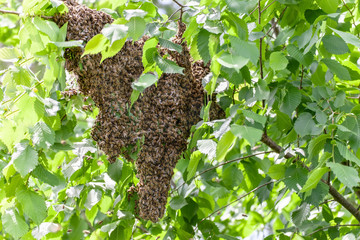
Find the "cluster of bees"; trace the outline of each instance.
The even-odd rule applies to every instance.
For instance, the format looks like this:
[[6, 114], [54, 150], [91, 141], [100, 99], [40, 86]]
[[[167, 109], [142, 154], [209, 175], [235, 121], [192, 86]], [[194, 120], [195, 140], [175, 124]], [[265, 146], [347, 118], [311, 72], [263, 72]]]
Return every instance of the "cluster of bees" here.
[[[185, 30], [185, 24], [179, 22], [179, 31], [172, 41], [182, 46], [182, 54], [166, 49], [159, 49], [161, 55], [167, 54], [168, 58], [184, 68], [184, 74], [163, 74], [156, 85], [147, 88], [130, 109], [131, 84], [143, 73], [142, 56], [142, 50], [146, 37], [134, 42], [127, 41], [121, 51], [111, 58], [106, 59], [100, 64], [101, 54], [80, 56], [84, 53], [80, 47], [66, 49], [64, 56], [66, 60], [65, 66], [67, 70], [77, 75], [79, 89], [82, 93], [91, 97], [100, 110], [92, 130], [92, 136], [101, 150], [107, 154], [109, 161], [113, 162], [120, 155], [124, 156], [130, 161], [135, 160], [139, 182], [137, 186], [139, 216], [143, 219], [156, 222], [163, 216], [170, 186], [170, 181], [173, 174], [173, 170], [181, 154], [186, 148], [191, 126], [197, 123], [200, 119], [200, 110], [203, 105], [204, 91], [200, 80], [209, 72], [209, 68], [201, 62], [192, 62], [190, 54], [182, 35]], [[110, 15], [102, 12], [90, 9], [73, 1], [66, 0], [69, 10], [66, 14], [57, 16], [53, 19], [60, 27], [68, 21], [67, 40], [78, 40], [89, 41], [92, 37], [101, 32], [104, 25], [113, 21]], [[222, 117], [223, 112], [215, 109], [213, 118]]]

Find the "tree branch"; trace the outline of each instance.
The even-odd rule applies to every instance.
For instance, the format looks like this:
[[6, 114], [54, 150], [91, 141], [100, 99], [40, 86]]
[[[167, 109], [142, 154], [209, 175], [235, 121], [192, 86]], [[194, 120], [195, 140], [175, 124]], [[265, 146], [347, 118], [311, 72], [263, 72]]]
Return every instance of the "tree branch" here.
[[19, 17], [20, 13], [19, 12], [7, 10], [0, 10], [0, 13], [5, 14], [9, 14], [18, 15]]
[[339, 227], [360, 227], [360, 224], [346, 224], [342, 225], [328, 226], [318, 229], [311, 233], [306, 235], [306, 236], [310, 236], [320, 231], [325, 230], [330, 228]]
[[[322, 179], [320, 180], [329, 186], [329, 193], [333, 196], [334, 200], [340, 204], [346, 209], [360, 222], [360, 212], [346, 199], [333, 187], [332, 187], [331, 183], [328, 183], [324, 180]], [[282, 147], [280, 146], [267, 136], [266, 132], [265, 132], [262, 137], [261, 141], [272, 149], [276, 152], [279, 153], [283, 151]], [[287, 159], [295, 157], [295, 156], [288, 152], [285, 156], [286, 160]], [[304, 167], [309, 171], [310, 171], [309, 167], [308, 167], [303, 163], [301, 162]]]
[[[354, 16], [351, 10], [347, 5], [344, 0], [342, 0], [342, 1], [344, 5], [348, 10], [351, 16], [352, 16], [353, 24], [355, 28], [356, 31], [358, 31], [357, 28], [357, 26], [354, 19]], [[359, 31], [357, 34], [359, 38]]]

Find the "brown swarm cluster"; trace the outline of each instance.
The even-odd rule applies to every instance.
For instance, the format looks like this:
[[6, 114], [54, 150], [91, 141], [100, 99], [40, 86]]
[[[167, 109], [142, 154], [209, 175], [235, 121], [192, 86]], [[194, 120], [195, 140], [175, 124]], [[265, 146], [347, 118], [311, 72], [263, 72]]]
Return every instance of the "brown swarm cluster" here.
[[[136, 161], [137, 175], [140, 180], [138, 187], [139, 203], [138, 201], [139, 217], [156, 222], [163, 216], [174, 168], [181, 154], [186, 148], [191, 126], [197, 123], [200, 119], [200, 111], [203, 104], [204, 91], [201, 84], [201, 80], [210, 70], [201, 62], [192, 63], [188, 48], [182, 38], [185, 28], [185, 24], [179, 22], [179, 30], [173, 41], [182, 46], [183, 50], [181, 54], [165, 49], [161, 49], [162, 54], [168, 54], [169, 58], [185, 69], [183, 74], [163, 74], [156, 85], [147, 88], [135, 103], [129, 111], [130, 97], [132, 92], [131, 83], [140, 77], [143, 71], [142, 58], [142, 50], [146, 37], [134, 42], [126, 42], [122, 50], [113, 57], [105, 60], [100, 64], [101, 54], [87, 55], [81, 58], [83, 52], [82, 48], [70, 48], [65, 51], [66, 69], [76, 74], [78, 78], [78, 84], [81, 92], [91, 97], [99, 109], [99, 113], [92, 131], [92, 136], [99, 146], [108, 156], [110, 162], [114, 161], [120, 154], [128, 158], [135, 152], [139, 151]], [[60, 26], [68, 22], [67, 40], [81, 40], [88, 41], [102, 30], [105, 24], [114, 22], [111, 16], [105, 13], [90, 9], [73, 1], [65, 1], [70, 11], [64, 15], [56, 16], [53, 20]], [[213, 117], [219, 117], [223, 114], [218, 107], [214, 107]], [[138, 150], [139, 142], [143, 143]]]

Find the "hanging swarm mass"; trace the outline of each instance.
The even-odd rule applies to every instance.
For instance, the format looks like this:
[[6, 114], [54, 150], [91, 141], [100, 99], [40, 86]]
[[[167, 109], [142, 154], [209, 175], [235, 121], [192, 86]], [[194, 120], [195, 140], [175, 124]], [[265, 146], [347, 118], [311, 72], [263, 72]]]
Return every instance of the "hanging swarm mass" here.
[[[163, 216], [170, 186], [170, 181], [173, 174], [173, 170], [181, 154], [186, 148], [191, 126], [200, 121], [200, 111], [203, 104], [204, 91], [201, 82], [202, 78], [210, 71], [202, 62], [192, 63], [190, 53], [181, 36], [185, 30], [185, 24], [179, 22], [179, 31], [172, 41], [182, 46], [183, 50], [181, 54], [165, 49], [159, 50], [163, 54], [169, 54], [169, 58], [185, 69], [183, 74], [163, 74], [159, 80], [156, 88], [154, 85], [146, 89], [129, 111], [130, 101], [130, 96], [132, 92], [131, 83], [140, 77], [143, 71], [142, 58], [142, 50], [146, 37], [134, 42], [127, 41], [121, 51], [111, 58], [105, 60], [100, 64], [101, 54], [87, 55], [81, 58], [83, 51], [80, 47], [65, 50], [66, 69], [78, 76], [78, 84], [81, 92], [91, 97], [100, 110], [92, 131], [92, 136], [99, 146], [108, 156], [111, 163], [121, 154], [129, 159], [134, 152], [140, 150], [136, 161], [137, 175], [140, 181], [138, 185], [139, 201], [138, 205], [140, 218], [156, 222]], [[54, 21], [60, 26], [68, 22], [67, 40], [79, 40], [88, 41], [102, 30], [105, 24], [114, 22], [111, 16], [105, 13], [90, 9], [73, 1], [65, 1], [69, 8], [69, 12], [55, 17]], [[213, 118], [223, 117], [223, 112], [214, 106]], [[142, 141], [141, 150], [136, 146]]]

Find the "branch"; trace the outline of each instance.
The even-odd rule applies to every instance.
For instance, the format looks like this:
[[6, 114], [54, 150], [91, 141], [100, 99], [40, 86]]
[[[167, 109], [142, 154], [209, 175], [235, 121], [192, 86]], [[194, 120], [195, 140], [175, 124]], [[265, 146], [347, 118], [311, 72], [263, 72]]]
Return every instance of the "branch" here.
[[[322, 179], [320, 180], [329, 186], [329, 193], [333, 196], [334, 200], [340, 204], [346, 209], [360, 222], [360, 212], [346, 199], [329, 183], [328, 183], [324, 180]], [[261, 141], [272, 149], [276, 152], [279, 153], [283, 151], [282, 147], [280, 146], [267, 136], [266, 132], [265, 132], [262, 137]], [[295, 157], [295, 156], [290, 153], [286, 153], [285, 158], [287, 159]], [[304, 167], [310, 172], [310, 168], [303, 163], [301, 162]]]
[[[344, 0], [342, 0], [342, 1], [344, 5], [348, 10], [349, 11], [351, 16], [352, 16], [353, 24], [355, 28], [356, 32], [357, 30], [357, 26], [355, 22], [353, 14], [349, 7], [347, 5]], [[359, 32], [357, 34], [359, 37]]]
[[207, 218], [208, 218], [213, 215], [217, 213], [223, 209], [229, 206], [233, 203], [238, 201], [252, 193], [258, 190], [263, 187], [276, 182], [281, 181], [279, 180], [275, 181], [270, 181], [261, 185], [257, 187], [245, 194], [241, 196], [235, 200], [224, 206], [215, 211], [206, 217], [203, 218], [200, 222], [201, 222]]
[[5, 10], [0, 10], [0, 13], [5, 14], [9, 14], [18, 15], [18, 17], [21, 13], [15, 11]]
[[[258, 40], [260, 41], [259, 44], [259, 54], [260, 70], [260, 76], [262, 80], [264, 78], [263, 73], [262, 55], [262, 49], [263, 37], [262, 37]], [[262, 14], [261, 7], [261, 1], [259, 0], [258, 3], [259, 14], [258, 19], [258, 24], [261, 25], [261, 12]]]
[[277, 1], [275, 0], [269, 4], [263, 9], [261, 10], [261, 14], [262, 13], [269, 7], [274, 3]]
[[339, 227], [360, 227], [360, 224], [346, 224], [342, 225], [328, 226], [318, 229], [315, 231], [305, 236], [310, 236], [320, 231], [325, 230], [330, 228]]

